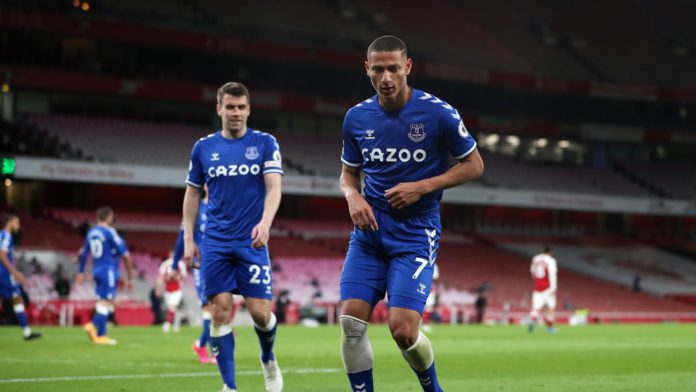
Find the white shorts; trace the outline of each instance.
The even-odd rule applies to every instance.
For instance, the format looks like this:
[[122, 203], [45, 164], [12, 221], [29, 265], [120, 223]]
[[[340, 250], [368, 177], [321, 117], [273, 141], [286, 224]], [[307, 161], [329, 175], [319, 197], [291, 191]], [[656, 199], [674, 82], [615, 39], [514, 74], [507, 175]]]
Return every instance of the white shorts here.
[[164, 300], [165, 304], [168, 309], [174, 309], [178, 308], [182, 301], [183, 295], [182, 290], [171, 292], [166, 292], [165, 290], [164, 296]]
[[532, 298], [532, 310], [540, 310], [545, 306], [552, 310], [556, 308], [556, 297], [555, 293], [551, 293], [547, 291], [539, 292], [534, 290]]

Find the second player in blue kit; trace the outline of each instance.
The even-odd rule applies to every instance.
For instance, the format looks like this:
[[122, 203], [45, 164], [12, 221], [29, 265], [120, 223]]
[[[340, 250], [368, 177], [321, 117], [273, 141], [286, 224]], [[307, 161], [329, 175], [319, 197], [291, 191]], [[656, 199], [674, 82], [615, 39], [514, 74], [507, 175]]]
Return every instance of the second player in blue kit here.
[[[482, 174], [483, 164], [474, 140], [465, 127], [458, 111], [446, 102], [426, 92], [409, 87], [406, 80], [412, 69], [412, 61], [407, 54], [406, 45], [397, 37], [385, 36], [377, 39], [368, 48], [365, 69], [377, 94], [356, 105], [347, 112], [343, 126], [343, 140], [341, 185], [354, 226], [341, 277], [341, 314], [339, 318], [343, 333], [341, 353], [352, 390], [356, 392], [373, 392], [373, 352], [367, 335], [368, 323], [374, 306], [387, 294], [389, 301], [389, 329], [403, 356], [417, 376], [423, 391], [441, 391], [435, 368], [434, 355], [430, 341], [419, 329], [423, 309], [430, 290], [441, 230], [439, 203], [444, 190], [477, 178]], [[361, 195], [360, 171], [365, 174], [364, 190]], [[456, 159], [459, 163], [449, 168], [449, 157]]]
[[[204, 293], [212, 305], [213, 321], [210, 332], [212, 347], [224, 383], [222, 391], [236, 391], [234, 352], [235, 341], [230, 322], [234, 294], [241, 294], [253, 319], [261, 350], [261, 361], [266, 391], [279, 392], [283, 387], [283, 379], [273, 351], [277, 327], [276, 317], [271, 311], [272, 288], [270, 260], [267, 246], [271, 224], [279, 206], [281, 195], [282, 160], [278, 144], [273, 136], [247, 127], [247, 120], [251, 112], [248, 89], [240, 83], [230, 82], [219, 88], [217, 96], [217, 112], [221, 119], [222, 129], [199, 140], [193, 147], [183, 208], [184, 222], [184, 261], [193, 268], [195, 258], [200, 258]], [[207, 222], [200, 252], [194, 240], [195, 226], [204, 183], [208, 188]]]

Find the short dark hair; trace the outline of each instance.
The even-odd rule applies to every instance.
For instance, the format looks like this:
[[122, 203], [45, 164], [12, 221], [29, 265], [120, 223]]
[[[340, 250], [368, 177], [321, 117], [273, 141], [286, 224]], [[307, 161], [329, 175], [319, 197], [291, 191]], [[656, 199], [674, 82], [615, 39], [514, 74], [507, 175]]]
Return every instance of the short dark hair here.
[[543, 252], [549, 254], [551, 251], [551, 246], [547, 244], [546, 244], [544, 245], [543, 246]]
[[221, 104], [224, 95], [226, 94], [238, 97], [245, 96], [249, 99], [250, 97], [249, 92], [247, 88], [244, 84], [237, 82], [227, 82], [218, 89], [217, 94], [217, 103]]
[[378, 38], [371, 43], [368, 48], [367, 52], [367, 56], [369, 59], [371, 52], [382, 52], [399, 51], [403, 52], [404, 56], [408, 57], [406, 44], [402, 40], [395, 36], [390, 35], [386, 35]]
[[5, 226], [11, 221], [18, 218], [18, 216], [14, 214], [11, 213], [7, 213], [3, 215], [2, 224], [2, 226], [3, 230]]
[[103, 207], [99, 207], [96, 211], [96, 215], [97, 221], [105, 221], [108, 217], [108, 216], [113, 214], [113, 211], [111, 207], [107, 206], [101, 206]]

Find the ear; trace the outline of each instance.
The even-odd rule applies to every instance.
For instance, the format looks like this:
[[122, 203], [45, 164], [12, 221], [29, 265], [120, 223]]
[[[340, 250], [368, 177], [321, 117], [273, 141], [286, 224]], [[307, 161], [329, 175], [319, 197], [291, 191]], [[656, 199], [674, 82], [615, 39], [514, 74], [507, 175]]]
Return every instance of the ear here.
[[406, 75], [410, 75], [412, 69], [413, 63], [412, 59], [410, 58], [408, 58], [406, 62], [405, 73]]
[[222, 109], [219, 103], [218, 105], [217, 103], [216, 107], [216, 111], [218, 116], [221, 116], [221, 109]]
[[365, 65], [365, 69], [366, 73], [369, 73], [369, 62], [367, 61], [365, 61], [364, 64]]

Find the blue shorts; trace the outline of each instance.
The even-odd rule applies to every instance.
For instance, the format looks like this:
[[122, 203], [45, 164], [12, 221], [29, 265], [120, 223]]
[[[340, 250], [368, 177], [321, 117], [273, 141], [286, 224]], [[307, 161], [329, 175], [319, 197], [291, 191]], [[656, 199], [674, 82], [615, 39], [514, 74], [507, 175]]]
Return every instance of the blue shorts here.
[[193, 269], [194, 284], [199, 301], [201, 307], [202, 307], [208, 304], [208, 298], [204, 295], [202, 274], [200, 269]]
[[387, 213], [373, 209], [380, 230], [374, 232], [365, 231], [355, 228], [352, 233], [341, 277], [341, 301], [349, 299], [360, 299], [369, 303], [374, 307], [388, 293], [389, 306], [409, 309], [422, 313], [431, 288], [433, 271], [438, 249], [441, 230], [439, 212], [424, 216], [405, 218], [395, 217]]
[[204, 239], [203, 244], [201, 270], [203, 281], [203, 294], [209, 298], [219, 293], [229, 292], [247, 297], [272, 300], [272, 285], [270, 259], [267, 247], [255, 248], [248, 246], [225, 246], [216, 243], [212, 244]]
[[108, 269], [95, 271], [94, 274], [95, 287], [98, 300], [111, 301], [115, 299], [117, 291], [118, 272], [113, 269], [109, 268]]
[[9, 274], [0, 276], [0, 297], [4, 298], [9, 299], [17, 297], [21, 297], [21, 289], [14, 279], [11, 274], [7, 273]]

